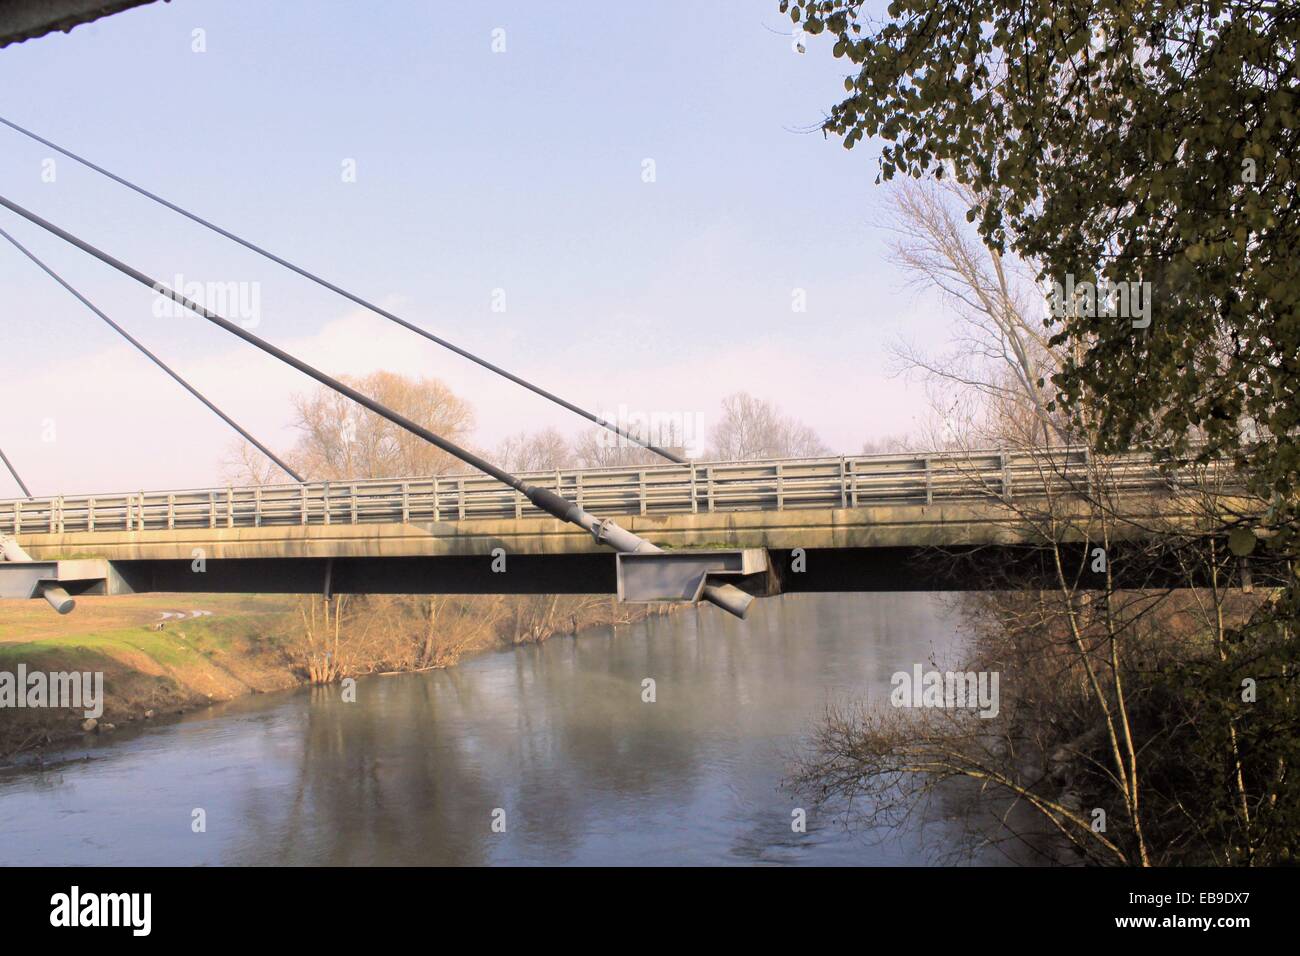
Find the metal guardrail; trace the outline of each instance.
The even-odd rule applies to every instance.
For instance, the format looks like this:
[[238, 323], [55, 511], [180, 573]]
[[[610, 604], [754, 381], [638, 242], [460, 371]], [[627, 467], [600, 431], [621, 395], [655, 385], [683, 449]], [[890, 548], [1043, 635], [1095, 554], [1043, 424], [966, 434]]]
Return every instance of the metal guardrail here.
[[[834, 457], [743, 462], [707, 462], [526, 473], [523, 477], [603, 516], [851, 507], [896, 504], [929, 504], [1043, 495], [1049, 489], [1083, 488], [1090, 479], [1089, 453], [1082, 449], [1058, 449], [1049, 453], [979, 452]], [[501, 519], [543, 516], [526, 498], [487, 476], [469, 475], [322, 482], [0, 501], [0, 532], [13, 534], [186, 529]], [[1143, 454], [1106, 459], [1106, 485], [1123, 493], [1167, 491], [1179, 484]]]

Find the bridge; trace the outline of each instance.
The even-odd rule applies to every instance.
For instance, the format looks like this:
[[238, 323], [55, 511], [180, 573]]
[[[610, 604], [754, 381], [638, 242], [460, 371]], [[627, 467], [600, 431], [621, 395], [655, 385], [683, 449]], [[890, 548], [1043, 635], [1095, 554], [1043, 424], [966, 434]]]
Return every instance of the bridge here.
[[[1051, 501], [1079, 519], [1068, 533], [1077, 546], [1087, 542], [1098, 480], [1121, 506], [1113, 517], [1111, 538], [1139, 537], [1155, 525], [1191, 527], [1199, 517], [1182, 492], [1193, 479], [1160, 469], [1146, 454], [1106, 459], [1103, 477], [1085, 449], [1069, 448], [1046, 452], [972, 452], [676, 464], [536, 472], [519, 476], [587, 510], [618, 517], [625, 529], [663, 550], [657, 557], [611, 553], [596, 537], [541, 510], [524, 494], [484, 475], [473, 474], [0, 500], [0, 536], [10, 536], [30, 562], [0, 562], [0, 597], [39, 597], [50, 586], [75, 594], [120, 594], [151, 591], [327, 593], [611, 593], [625, 600], [696, 600], [705, 583], [722, 580], [759, 597], [787, 591], [954, 590], [995, 587], [1006, 575], [989, 573], [1038, 552], [1043, 534], [1027, 516]], [[937, 554], [974, 557], [966, 562], [933, 561]]]
[[[474, 469], [464, 474], [343, 482], [308, 482], [3, 227], [5, 240], [293, 479], [289, 485], [28, 498], [0, 502], [0, 597], [44, 598], [63, 614], [73, 609], [75, 594], [112, 595], [146, 591], [333, 593], [612, 593], [627, 601], [706, 601], [742, 618], [754, 597], [792, 590], [902, 590], [1005, 586], [1007, 571], [1041, 561], [1042, 532], [1026, 512], [1064, 504], [1071, 546], [1080, 552], [1094, 539], [1094, 509], [1102, 483], [1115, 518], [1110, 537], [1141, 537], [1156, 523], [1188, 527], [1201, 520], [1179, 489], [1186, 481], [1140, 454], [1107, 460], [1101, 472], [1084, 449], [1056, 448], [1030, 454], [996, 452], [694, 463], [535, 384], [1, 116], [0, 125], [587, 420], [665, 460], [661, 466], [515, 474], [436, 433], [1, 194], [0, 207], [310, 378]], [[971, 558], [961, 566], [924, 560], [938, 550]], [[2, 450], [0, 459], [24, 493], [29, 491]]]

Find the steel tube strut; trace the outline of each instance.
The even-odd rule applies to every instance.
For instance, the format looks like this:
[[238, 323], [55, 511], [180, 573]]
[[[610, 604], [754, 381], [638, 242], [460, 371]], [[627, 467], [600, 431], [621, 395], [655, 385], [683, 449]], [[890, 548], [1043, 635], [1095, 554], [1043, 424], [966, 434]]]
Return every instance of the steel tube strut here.
[[[622, 552], [652, 552], [662, 550], [608, 519], [600, 519], [554, 492], [530, 484], [496, 465], [424, 427], [223, 317], [190, 300], [183, 295], [0, 195], [0, 205], [166, 297], [404, 429], [525, 495], [540, 510], [589, 532], [597, 542]], [[743, 617], [753, 598], [733, 585], [707, 586], [702, 594], [706, 599], [730, 613]]]
[[0, 123], [176, 213], [381, 316], [463, 357], [632, 442], [676, 463], [686, 463], [686, 459], [644, 440], [616, 425], [450, 342], [235, 234], [12, 122], [0, 116]]
[[[43, 597], [59, 614], [66, 615], [74, 609], [75, 601], [64, 588], [56, 584], [45, 584], [40, 589], [39, 596]], [[18, 544], [16, 538], [0, 535], [0, 560], [16, 563], [29, 563], [33, 560]]]
[[68, 283], [64, 279], [5, 230], [0, 227], [0, 237], [5, 238], [49, 276], [160, 368], [287, 474], [296, 482], [303, 483], [304, 479], [257, 439], [227, 415], [188, 382]]

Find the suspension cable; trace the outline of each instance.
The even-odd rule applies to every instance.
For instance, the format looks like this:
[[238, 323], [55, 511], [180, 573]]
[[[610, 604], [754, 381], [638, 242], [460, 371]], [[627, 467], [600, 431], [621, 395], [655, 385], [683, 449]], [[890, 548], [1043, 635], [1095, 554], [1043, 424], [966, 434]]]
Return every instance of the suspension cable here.
[[0, 123], [180, 215], [375, 313], [463, 357], [632, 442], [676, 463], [686, 463], [686, 459], [643, 439], [619, 426], [560, 397], [549, 391], [506, 370], [287, 260], [165, 199], [1, 116]]
[[481, 457], [438, 435], [333, 377], [263, 339], [134, 268], [1, 195], [0, 205], [8, 209], [135, 280], [282, 361], [393, 423], [422, 438], [451, 455], [525, 494], [536, 503], [532, 491], [540, 492], [542, 498], [551, 504], [543, 510], [551, 511], [555, 501], [564, 505], [557, 517], [566, 518], [564, 511], [574, 506], [558, 495], [529, 485], [521, 479]]
[[32, 499], [31, 493], [2, 449], [0, 449], [0, 461], [2, 461], [20, 488], [27, 499]]
[[303, 483], [304, 479], [269, 449], [208, 399], [204, 395], [90, 301], [8, 232], [0, 227], [0, 234], [55, 281], [208, 408], [298, 483]]

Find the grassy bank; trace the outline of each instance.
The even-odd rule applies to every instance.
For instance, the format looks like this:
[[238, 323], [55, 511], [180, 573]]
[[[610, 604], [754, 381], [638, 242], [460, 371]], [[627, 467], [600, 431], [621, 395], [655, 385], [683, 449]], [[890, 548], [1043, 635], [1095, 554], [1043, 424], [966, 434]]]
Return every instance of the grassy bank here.
[[[0, 671], [15, 673], [22, 663], [29, 672], [80, 671], [103, 672], [105, 702], [97, 733], [247, 694], [286, 688], [300, 683], [282, 638], [276, 637], [278, 623], [292, 606], [292, 599], [262, 596], [200, 595], [146, 595], [108, 599], [82, 598], [73, 614], [60, 618], [41, 601], [0, 601]], [[50, 708], [0, 708], [0, 755], [63, 744], [82, 735], [82, 710]]]

